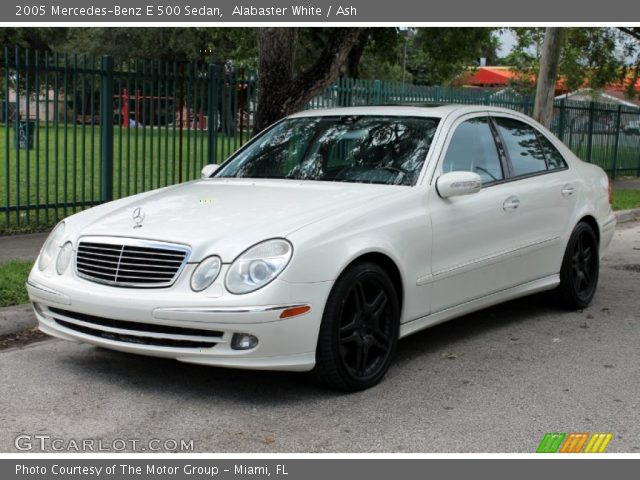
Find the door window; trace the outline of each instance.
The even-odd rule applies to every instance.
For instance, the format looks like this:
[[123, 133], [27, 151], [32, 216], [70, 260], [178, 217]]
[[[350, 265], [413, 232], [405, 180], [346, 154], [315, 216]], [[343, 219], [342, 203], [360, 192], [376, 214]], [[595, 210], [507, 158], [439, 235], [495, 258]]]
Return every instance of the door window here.
[[451, 139], [443, 163], [443, 173], [454, 171], [469, 171], [479, 174], [484, 185], [504, 179], [504, 177], [500, 160], [491, 128], [486, 117], [481, 117], [468, 120], [458, 126]]
[[542, 172], [547, 170], [545, 155], [543, 151], [534, 128], [520, 121], [508, 118], [495, 118], [496, 123], [510, 158], [513, 170], [513, 176], [519, 176]]
[[567, 167], [566, 163], [562, 155], [550, 141], [549, 139], [542, 134], [538, 134], [539, 139], [545, 155], [547, 162], [549, 170], [559, 169]]

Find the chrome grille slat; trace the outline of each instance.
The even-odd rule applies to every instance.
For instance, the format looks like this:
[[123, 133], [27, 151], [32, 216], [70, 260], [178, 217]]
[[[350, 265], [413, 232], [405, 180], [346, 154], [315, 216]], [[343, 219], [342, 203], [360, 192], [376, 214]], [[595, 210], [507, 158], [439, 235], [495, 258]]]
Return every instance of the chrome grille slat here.
[[143, 257], [148, 255], [151, 254], [163, 257], [171, 257], [168, 259], [172, 259], [174, 258], [176, 259], [181, 258], [181, 255], [171, 254], [153, 251], [154, 252], [144, 252], [128, 249], [124, 252], [130, 256], [138, 256]]
[[112, 237], [82, 237], [78, 245], [76, 255], [76, 272], [81, 277], [99, 283], [104, 283], [115, 286], [149, 288], [167, 287], [173, 284], [187, 262], [190, 252], [188, 247], [181, 245], [135, 239]]
[[[134, 257], [123, 255], [122, 254], [121, 261], [124, 260], [130, 261], [129, 260], [143, 261], [148, 260], [144, 257]], [[164, 263], [172, 264], [179, 263], [177, 264], [182, 263], [182, 260], [172, 260], [158, 259], [157, 261]]]
[[[132, 264], [126, 264], [123, 262], [120, 263], [120, 268], [117, 267], [117, 264], [107, 265], [96, 265], [89, 262], [78, 260], [78, 265], [82, 265], [88, 267], [113, 270], [135, 272], [167, 273], [173, 275], [176, 268], [170, 267], [160, 266], [156, 267], [151, 265], [140, 265], [147, 269], [143, 269], [121, 268], [124, 266], [129, 266]], [[155, 270], [157, 269], [163, 269], [161, 270]]]
[[163, 268], [170, 269], [174, 268], [174, 265], [155, 265], [140, 263], [126, 262], [122, 260], [121, 260], [120, 264], [122, 265], [135, 266], [150, 267], [157, 268]]
[[115, 254], [111, 254], [99, 253], [91, 252], [85, 253], [85, 251], [83, 251], [82, 254], [84, 256], [88, 255], [92, 255], [109, 258], [116, 258], [116, 259], [120, 257], [120, 253]]

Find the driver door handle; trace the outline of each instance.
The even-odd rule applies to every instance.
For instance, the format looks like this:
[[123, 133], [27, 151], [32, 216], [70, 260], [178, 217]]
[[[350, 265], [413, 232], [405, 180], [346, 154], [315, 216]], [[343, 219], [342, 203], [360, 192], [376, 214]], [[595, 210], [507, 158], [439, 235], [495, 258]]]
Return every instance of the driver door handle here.
[[515, 196], [510, 196], [504, 201], [503, 206], [503, 210], [508, 211], [515, 210], [519, 207], [520, 203], [520, 200]]

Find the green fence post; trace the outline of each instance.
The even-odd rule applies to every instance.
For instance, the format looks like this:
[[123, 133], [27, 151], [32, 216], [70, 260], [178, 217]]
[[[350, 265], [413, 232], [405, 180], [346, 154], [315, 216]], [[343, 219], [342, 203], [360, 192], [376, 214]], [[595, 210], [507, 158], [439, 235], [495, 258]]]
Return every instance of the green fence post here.
[[373, 104], [378, 106], [381, 102], [381, 84], [382, 84], [381, 80], [374, 80], [373, 83]]
[[613, 158], [613, 162], [611, 170], [611, 178], [614, 179], [616, 178], [617, 164], [618, 157], [619, 141], [621, 125], [622, 105], [618, 105], [616, 122], [615, 131], [616, 136], [615, 138]]
[[103, 55], [101, 63], [101, 84], [100, 127], [101, 149], [101, 202], [107, 202], [113, 200], [113, 147], [114, 137], [113, 114], [113, 58], [107, 55]]
[[588, 163], [592, 163], [592, 152], [593, 140], [594, 122], [595, 104], [592, 100], [589, 105], [589, 114], [588, 121], [589, 119], [588, 128], [587, 151], [586, 159]]
[[558, 138], [564, 143], [565, 124], [566, 102], [565, 98], [560, 100], [560, 104], [559, 109], [560, 107], [558, 126]]
[[208, 92], [207, 115], [207, 134], [208, 152], [207, 163], [212, 164], [217, 163], [216, 152], [217, 148], [216, 141], [216, 125], [217, 121], [216, 117], [218, 100], [217, 95], [217, 91], [215, 78], [216, 74], [216, 66], [212, 64], [208, 64]]

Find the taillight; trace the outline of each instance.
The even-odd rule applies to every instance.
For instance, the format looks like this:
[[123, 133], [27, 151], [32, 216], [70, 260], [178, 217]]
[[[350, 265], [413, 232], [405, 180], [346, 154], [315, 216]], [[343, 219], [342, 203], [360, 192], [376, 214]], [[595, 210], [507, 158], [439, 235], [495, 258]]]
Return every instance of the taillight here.
[[612, 184], [610, 179], [608, 179], [608, 199], [610, 206], [612, 203]]

